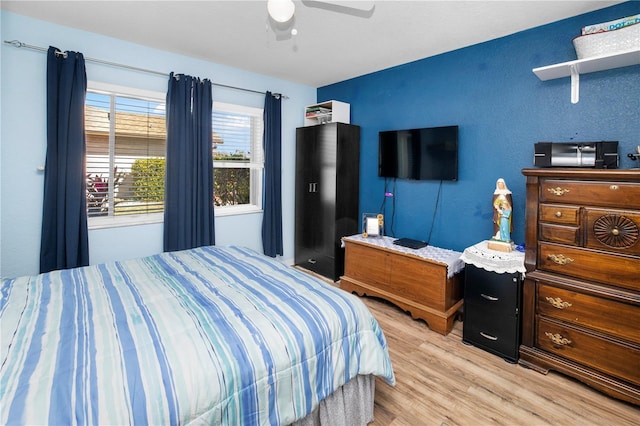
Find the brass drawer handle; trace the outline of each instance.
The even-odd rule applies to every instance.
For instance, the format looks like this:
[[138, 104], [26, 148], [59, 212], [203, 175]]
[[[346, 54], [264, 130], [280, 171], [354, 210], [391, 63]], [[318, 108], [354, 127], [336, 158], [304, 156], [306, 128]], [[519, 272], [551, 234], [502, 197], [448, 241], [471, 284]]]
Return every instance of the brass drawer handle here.
[[559, 187], [555, 187], [557, 188], [548, 188], [548, 191], [552, 194], [558, 196], [562, 196], [571, 191], [568, 189], [563, 188]]
[[573, 262], [574, 260], [561, 254], [556, 255], [554, 254], [549, 254], [546, 258], [557, 264], [561, 265], [565, 265]]
[[562, 217], [562, 213], [561, 211], [557, 211], [555, 214], [555, 215], [557, 218], [561, 218]]
[[559, 298], [546, 297], [546, 300], [554, 307], [560, 309], [565, 309], [572, 306], [572, 304], [568, 302], [564, 301], [561, 298], [557, 297]]
[[563, 337], [559, 334], [558, 333], [554, 334], [549, 332], [545, 332], [545, 334], [554, 344], [562, 346], [571, 345], [572, 341], [568, 339]]
[[615, 191], [616, 190], [620, 189], [619, 188], [619, 186], [614, 184], [612, 185], [610, 185], [610, 189]]

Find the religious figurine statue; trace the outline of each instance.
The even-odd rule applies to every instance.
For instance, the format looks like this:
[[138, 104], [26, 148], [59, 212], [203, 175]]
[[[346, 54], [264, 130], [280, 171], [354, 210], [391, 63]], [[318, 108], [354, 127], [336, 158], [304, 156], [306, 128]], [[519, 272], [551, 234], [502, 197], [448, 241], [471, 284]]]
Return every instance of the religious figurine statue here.
[[511, 243], [511, 232], [513, 231], [512, 216], [512, 197], [511, 192], [508, 188], [503, 178], [499, 178], [496, 183], [496, 188], [493, 195], [493, 206], [494, 212], [493, 216], [494, 226], [494, 234], [491, 240], [503, 241], [501, 242]]

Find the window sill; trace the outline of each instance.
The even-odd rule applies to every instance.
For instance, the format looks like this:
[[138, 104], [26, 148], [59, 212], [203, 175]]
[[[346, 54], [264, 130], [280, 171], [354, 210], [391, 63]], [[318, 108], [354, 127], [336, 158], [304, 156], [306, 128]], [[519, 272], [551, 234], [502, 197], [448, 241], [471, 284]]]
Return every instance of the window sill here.
[[263, 213], [263, 210], [255, 205], [243, 205], [239, 206], [235, 206], [221, 207], [214, 208], [214, 212], [216, 217], [230, 216], [236, 215], [249, 214]]
[[164, 219], [164, 213], [156, 213], [154, 214], [133, 215], [94, 217], [88, 219], [88, 230], [122, 227], [144, 225], [151, 224], [162, 223]]
[[[117, 216], [101, 217], [88, 218], [88, 229], [90, 230], [143, 225], [162, 223], [164, 222], [164, 213], [158, 213], [154, 214]], [[263, 210], [254, 205], [219, 207], [214, 209], [215, 217], [220, 217], [249, 214], [258, 214], [263, 213]]]

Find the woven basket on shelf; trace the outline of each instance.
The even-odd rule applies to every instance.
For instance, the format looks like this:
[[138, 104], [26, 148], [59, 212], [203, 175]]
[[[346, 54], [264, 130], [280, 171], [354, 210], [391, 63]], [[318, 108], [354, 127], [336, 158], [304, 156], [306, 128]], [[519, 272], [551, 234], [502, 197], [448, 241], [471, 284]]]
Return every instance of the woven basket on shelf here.
[[576, 37], [573, 42], [578, 59], [582, 59], [605, 55], [622, 52], [640, 49], [640, 24], [635, 24], [615, 30], [590, 34]]

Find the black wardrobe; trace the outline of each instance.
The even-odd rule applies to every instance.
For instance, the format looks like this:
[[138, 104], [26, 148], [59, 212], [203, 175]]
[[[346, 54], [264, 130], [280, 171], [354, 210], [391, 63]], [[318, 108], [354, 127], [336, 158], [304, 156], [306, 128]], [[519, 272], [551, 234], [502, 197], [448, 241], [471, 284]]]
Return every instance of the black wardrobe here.
[[312, 126], [296, 128], [296, 181], [295, 214], [295, 264], [335, 281], [339, 280], [344, 271], [344, 250], [341, 246], [341, 237], [359, 233], [359, 178], [360, 126], [340, 123], [328, 123]]

